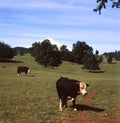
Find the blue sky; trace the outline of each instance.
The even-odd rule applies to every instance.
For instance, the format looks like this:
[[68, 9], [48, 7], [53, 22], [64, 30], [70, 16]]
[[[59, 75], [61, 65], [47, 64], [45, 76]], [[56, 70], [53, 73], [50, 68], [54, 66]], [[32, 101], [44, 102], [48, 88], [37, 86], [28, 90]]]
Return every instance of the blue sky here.
[[98, 13], [94, 13], [92, 10], [97, 6], [96, 0], [0, 0], [0, 41], [4, 42], [8, 44], [12, 47], [21, 46], [28, 47], [32, 45], [32, 43], [43, 40], [44, 39], [49, 37], [60, 43], [62, 45], [67, 45], [68, 48], [72, 49], [72, 45], [78, 41], [84, 41], [94, 49], [94, 51], [97, 50], [101, 53], [114, 51], [116, 50], [120, 50], [120, 9], [112, 9], [111, 7], [111, 3], [110, 1], [107, 5], [107, 9], [106, 10], [102, 10], [102, 14], [100, 16]]

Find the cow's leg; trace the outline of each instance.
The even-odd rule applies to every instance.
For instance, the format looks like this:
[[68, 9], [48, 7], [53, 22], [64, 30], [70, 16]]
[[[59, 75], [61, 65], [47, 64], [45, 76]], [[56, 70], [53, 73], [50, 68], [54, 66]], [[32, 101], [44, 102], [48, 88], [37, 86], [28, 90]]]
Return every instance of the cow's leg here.
[[17, 76], [20, 76], [21, 72], [17, 72]]
[[59, 110], [62, 111], [63, 105], [62, 107], [63, 103], [63, 102], [61, 98], [59, 100]]
[[59, 101], [60, 101], [59, 104], [59, 110], [62, 111], [64, 106], [65, 106], [66, 109], [67, 107], [67, 98], [63, 97], [65, 98], [60, 98]]
[[63, 107], [64, 105], [66, 109], [67, 107], [67, 97], [64, 97], [63, 100]]
[[20, 73], [17, 73], [17, 76], [20, 76]]
[[77, 109], [75, 105], [76, 99], [77, 98], [74, 98], [73, 103], [73, 107], [74, 111], [77, 111]]
[[27, 72], [25, 72], [25, 75], [27, 75]]

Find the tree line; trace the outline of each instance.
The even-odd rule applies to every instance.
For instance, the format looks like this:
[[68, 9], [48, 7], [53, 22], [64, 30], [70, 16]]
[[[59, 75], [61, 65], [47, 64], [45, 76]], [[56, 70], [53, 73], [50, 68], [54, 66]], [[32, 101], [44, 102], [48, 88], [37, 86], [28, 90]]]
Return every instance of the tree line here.
[[3, 59], [12, 59], [14, 56], [14, 51], [13, 50], [9, 45], [4, 43], [5, 42], [0, 42], [0, 60]]
[[48, 39], [45, 39], [45, 40], [40, 43], [41, 42], [36, 42], [32, 44], [31, 53], [32, 56], [35, 57], [35, 61], [44, 66], [45, 67], [51, 66], [52, 68], [54, 67], [58, 67], [62, 62], [63, 61], [67, 61], [83, 65], [83, 68], [91, 70], [99, 70], [99, 63], [103, 61], [99, 59], [102, 58], [98, 55], [98, 51], [96, 54], [93, 54], [93, 48], [87, 44], [83, 41], [77, 41], [77, 42], [73, 44], [73, 48], [72, 51], [70, 51], [66, 48], [68, 47], [64, 45], [62, 45], [59, 50], [57, 46], [58, 45], [52, 45]]
[[107, 62], [110, 63], [112, 63], [113, 58], [115, 58], [115, 60], [120, 61], [120, 51], [116, 51], [114, 52], [104, 53], [103, 56], [104, 54], [107, 59]]
[[108, 63], [112, 63], [112, 59], [115, 58], [116, 60], [120, 60], [120, 51], [111, 52], [107, 53], [105, 53], [102, 55], [100, 55], [98, 50], [97, 49], [94, 55], [93, 50], [94, 49], [90, 46], [84, 41], [78, 41], [75, 43], [73, 45], [72, 51], [69, 51], [66, 45], [62, 45], [59, 50], [58, 46], [57, 48], [57, 45], [52, 45], [50, 41], [47, 39], [45, 39], [45, 40], [41, 42], [37, 42], [33, 43], [31, 48], [27, 48], [19, 47], [12, 48], [7, 44], [3, 43], [5, 42], [0, 42], [0, 60], [3, 59], [11, 59], [16, 55], [24, 55], [25, 53], [29, 53], [34, 57], [36, 62], [37, 62], [45, 67], [47, 67], [51, 66], [52, 68], [57, 67], [64, 61], [68, 61], [74, 63], [80, 64], [83, 65], [83, 69], [87, 69], [91, 71], [92, 70], [100, 70], [99, 64], [103, 61], [103, 56], [106, 56], [107, 60]]
[[120, 51], [116, 51], [111, 53], [105, 53], [102, 55], [99, 55], [99, 51], [97, 49], [94, 55], [93, 50], [94, 49], [90, 46], [84, 41], [78, 41], [75, 43], [73, 45], [72, 51], [69, 51], [66, 45], [62, 45], [59, 50], [58, 46], [57, 48], [57, 45], [52, 45], [48, 39], [43, 40], [45, 41], [40, 42], [36, 42], [32, 44], [31, 51], [31, 55], [36, 59], [34, 60], [45, 67], [51, 66], [52, 68], [57, 67], [63, 62], [61, 61], [68, 61], [73, 63], [82, 64], [84, 69], [93, 70], [100, 70], [99, 64], [103, 61], [103, 56], [104, 54], [106, 56], [107, 60], [108, 63], [112, 63], [113, 56], [116, 60], [120, 60]]

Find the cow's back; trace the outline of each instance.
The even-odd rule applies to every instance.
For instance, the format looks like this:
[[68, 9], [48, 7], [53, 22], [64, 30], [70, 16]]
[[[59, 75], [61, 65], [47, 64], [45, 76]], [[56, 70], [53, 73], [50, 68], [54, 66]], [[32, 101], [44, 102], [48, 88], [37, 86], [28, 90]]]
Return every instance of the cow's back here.
[[24, 66], [18, 66], [17, 69], [17, 73], [22, 72], [23, 72], [27, 73], [29, 68]]
[[59, 98], [65, 96], [69, 96], [76, 95], [79, 88], [77, 84], [75, 83], [79, 81], [73, 80], [66, 78], [61, 77], [61, 78], [57, 80], [56, 85], [57, 90]]

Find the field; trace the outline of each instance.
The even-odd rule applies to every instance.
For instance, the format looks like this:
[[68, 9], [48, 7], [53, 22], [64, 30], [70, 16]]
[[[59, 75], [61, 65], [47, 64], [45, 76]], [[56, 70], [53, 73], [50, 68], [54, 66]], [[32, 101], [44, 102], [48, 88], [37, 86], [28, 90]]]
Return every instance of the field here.
[[[49, 68], [45, 68], [35, 62], [33, 58], [28, 54], [22, 56], [17, 56], [13, 58], [14, 62], [7, 62], [5, 63], [1, 62], [0, 65], [0, 123], [55, 123], [60, 122], [58, 123], [66, 122], [73, 123], [71, 118], [75, 117], [80, 115], [81, 111], [85, 113], [81, 115], [86, 115], [90, 117], [103, 117], [111, 119], [115, 117], [118, 112], [118, 108], [120, 108], [119, 104], [120, 100], [120, 62], [117, 61], [113, 64], [107, 64], [105, 60], [100, 66], [101, 71], [97, 73], [91, 73], [84, 69], [83, 70], [81, 65], [73, 64], [74, 63], [65, 62], [58, 67], [53, 69]], [[77, 103], [80, 107], [80, 103], [84, 103], [83, 109], [80, 108], [80, 110], [75, 112], [70, 108], [63, 110], [63, 112], [59, 112], [59, 102], [58, 97], [56, 91], [56, 81], [61, 76], [84, 81], [89, 82], [90, 86], [87, 91], [93, 96], [84, 98], [86, 97], [78, 96], [77, 99]], [[17, 76], [16, 69], [18, 65], [26, 65], [32, 69], [32, 73], [28, 76], [23, 75], [22, 73], [20, 77]], [[68, 102], [68, 107], [71, 107], [71, 102]], [[94, 93], [90, 93], [95, 89]], [[90, 100], [86, 99], [90, 98]]]

